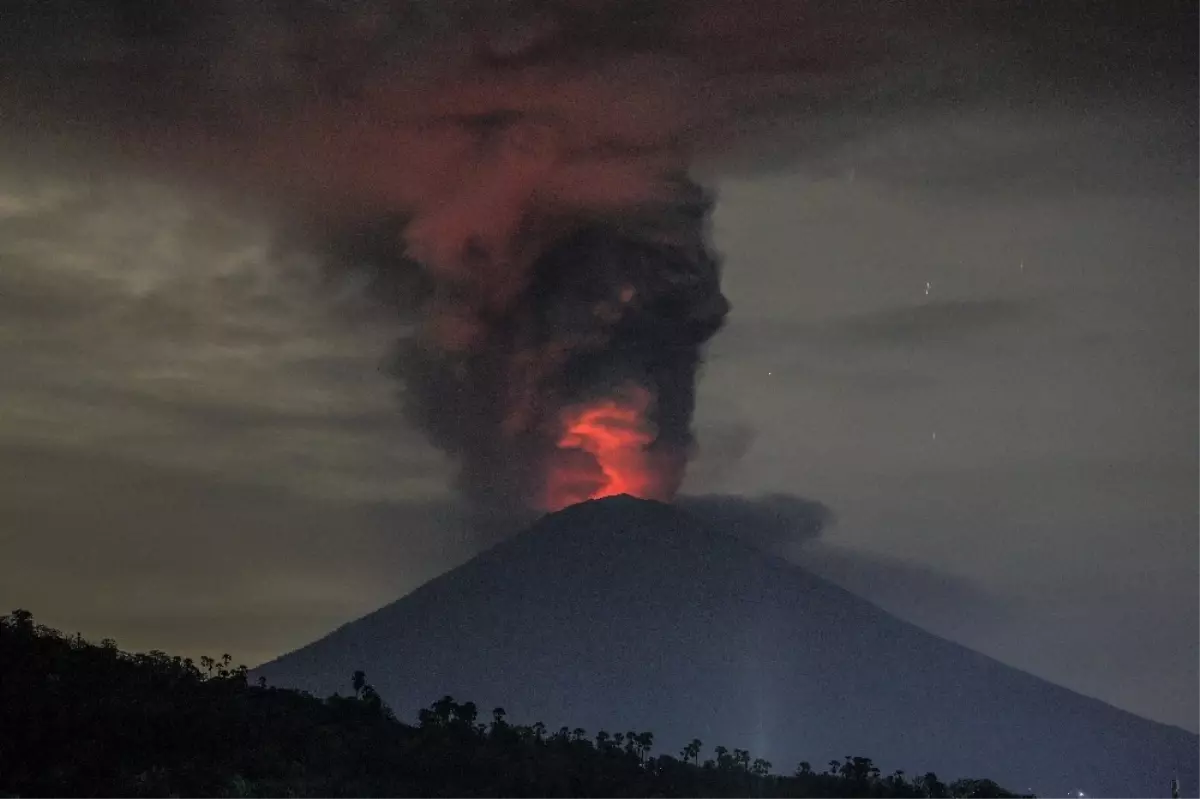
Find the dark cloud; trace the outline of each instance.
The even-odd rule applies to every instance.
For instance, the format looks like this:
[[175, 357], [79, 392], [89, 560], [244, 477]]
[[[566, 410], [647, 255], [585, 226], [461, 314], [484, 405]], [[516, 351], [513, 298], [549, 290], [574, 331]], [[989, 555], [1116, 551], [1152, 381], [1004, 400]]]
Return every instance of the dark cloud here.
[[[612, 401], [647, 429], [644, 463], [624, 467], [623, 476], [639, 481], [641, 495], [667, 500], [675, 494], [691, 444], [695, 381], [703, 344], [720, 328], [728, 306], [719, 288], [719, 267], [703, 235], [709, 204], [703, 193], [684, 191], [689, 196], [632, 224], [589, 225], [568, 235], [535, 260], [529, 273], [508, 276], [521, 285], [497, 298], [486, 280], [465, 279], [438, 285], [424, 306], [427, 326], [422, 337], [404, 342], [397, 365], [409, 418], [462, 464], [460, 486], [489, 518], [528, 508], [555, 509], [590, 496], [593, 490], [562, 489], [560, 478], [575, 469], [558, 462], [569, 413], [581, 405]], [[571, 451], [591, 461], [602, 487], [610, 465], [585, 445]]]
[[334, 12], [321, 2], [188, 3], [171, 26], [141, 2], [113, 4], [41, 3], [23, 1], [10, 14], [23, 33], [10, 49], [6, 100], [36, 129], [80, 132], [125, 143], [141, 157], [158, 150], [162, 167], [190, 165], [236, 183], [249, 177], [314, 201], [312, 209], [328, 215], [406, 211], [416, 218], [409, 240], [424, 260], [446, 267], [468, 234], [510, 252], [516, 216], [500, 209], [501, 182], [523, 194], [525, 216], [602, 212], [672, 195], [668, 173], [701, 161], [727, 173], [746, 151], [776, 162], [845, 140], [898, 111], [961, 103], [993, 67], [976, 52], [986, 29], [927, 0], [869, 4], [758, 2], [752, 15], [730, 0], [627, 2], [545, 2], [347, 3]]
[[960, 637], [970, 628], [975, 635], [981, 634], [980, 624], [999, 631], [1014, 623], [1029, 609], [1018, 601], [1000, 595], [969, 579], [897, 557], [853, 549], [828, 542], [821, 542], [809, 547], [793, 547], [788, 551], [789, 559], [809, 570], [903, 617], [949, 637]]
[[[646, 408], [636, 412], [649, 434], [640, 492], [666, 500], [675, 494], [692, 443], [691, 422], [700, 349], [720, 326], [728, 306], [720, 292], [718, 263], [706, 241], [710, 197], [686, 175], [697, 158], [724, 151], [748, 121], [779, 107], [852, 94], [896, 79], [917, 27], [902, 13], [889, 22], [827, 4], [798, 9], [786, 2], [758, 3], [752, 16], [726, 0], [648, 3], [453, 3], [443, 15], [388, 16], [373, 6], [350, 7], [335, 15], [316, 3], [188, 6], [196, 14], [173, 26], [136, 3], [121, 5], [108, 26], [89, 19], [73, 28], [112, 49], [112, 63], [81, 78], [63, 66], [59, 80], [86, 83], [97, 136], [128, 147], [147, 163], [215, 171], [234, 185], [247, 178], [269, 192], [289, 192], [292, 205], [336, 206], [367, 217], [404, 218], [401, 230], [366, 235], [368, 252], [388, 240], [403, 247], [401, 274], [416, 274], [416, 333], [402, 338], [397, 362], [407, 416], [462, 465], [459, 486], [487, 517], [564, 504], [551, 484], [570, 467], [555, 464], [568, 413], [579, 404], [615, 398], [629, 384]], [[380, 281], [378, 267], [368, 281], [396, 305], [396, 280]], [[586, 446], [570, 450], [594, 461], [592, 475], [611, 472]], [[77, 94], [62, 111], [64, 121], [83, 111]], [[22, 73], [31, 88], [42, 78], [38, 69]], [[46, 18], [46, 36], [68, 41]], [[388, 61], [402, 52], [403, 68]]]
[[849, 547], [821, 538], [838, 523], [836, 513], [824, 503], [790, 494], [774, 493], [755, 496], [721, 494], [687, 495], [679, 497], [675, 504], [715, 529], [738, 536], [764, 550], [783, 557], [903, 617], [952, 638], [985, 639], [987, 632], [1006, 632], [1031, 610], [1029, 603], [999, 594], [968, 578], [900, 557]]
[[777, 553], [787, 547], [815, 539], [836, 521], [832, 509], [817, 501], [786, 494], [771, 494], [755, 497], [709, 494], [681, 496], [675, 504], [692, 514], [705, 525], [710, 525], [715, 529], [736, 535], [766, 550]]

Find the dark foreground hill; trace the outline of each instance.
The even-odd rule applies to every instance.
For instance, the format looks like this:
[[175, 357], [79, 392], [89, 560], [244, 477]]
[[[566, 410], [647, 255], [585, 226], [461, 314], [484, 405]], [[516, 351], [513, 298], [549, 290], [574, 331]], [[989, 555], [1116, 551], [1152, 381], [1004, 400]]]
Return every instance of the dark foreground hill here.
[[678, 755], [652, 755], [652, 732], [596, 732], [593, 740], [580, 728], [549, 733], [542, 724], [512, 724], [498, 708], [483, 722], [475, 704], [444, 697], [420, 712], [416, 727], [399, 721], [359, 671], [349, 681], [353, 695], [321, 699], [299, 691], [248, 684], [244, 667], [230, 668], [228, 658], [193, 661], [159, 652], [133, 654], [119, 650], [111, 640], [97, 645], [34, 623], [31, 613], [19, 610], [0, 618], [0, 798], [51, 796], [294, 796], [368, 796], [851, 797], [1003, 798], [1017, 796], [988, 779], [961, 778], [945, 783], [933, 773], [883, 775], [869, 758], [848, 756], [824, 770], [803, 763], [794, 775], [772, 773], [771, 764], [742, 749], [713, 748], [713, 757], [701, 761], [702, 743], [693, 739]]
[[851, 594], [660, 503], [618, 498], [570, 507], [391, 604], [255, 671], [271, 683], [325, 695], [344, 687], [348, 674], [363, 668], [384, 700], [404, 716], [440, 694], [471, 698], [482, 707], [504, 706], [513, 718], [579, 725], [588, 729], [653, 729], [656, 743], [673, 752], [697, 735], [708, 744], [740, 745], [779, 765], [805, 757], [816, 763], [866, 751], [886, 770], [919, 766], [945, 774], [984, 774], [1007, 786], [1054, 797], [1081, 790], [1091, 796], [1165, 796], [1177, 776], [1185, 795], [1196, 795], [1198, 738], [1193, 733], [1144, 719], [1027, 674], [902, 622]]

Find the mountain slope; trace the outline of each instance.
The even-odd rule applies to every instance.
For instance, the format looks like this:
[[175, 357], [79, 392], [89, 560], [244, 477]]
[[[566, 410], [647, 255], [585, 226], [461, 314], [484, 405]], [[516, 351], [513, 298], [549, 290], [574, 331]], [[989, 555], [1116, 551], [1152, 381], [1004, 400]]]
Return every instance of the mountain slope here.
[[326, 694], [346, 689], [350, 673], [361, 667], [386, 701], [405, 717], [445, 693], [485, 707], [503, 706], [515, 720], [577, 725], [593, 730], [652, 730], [659, 744], [673, 751], [695, 736], [707, 744], [743, 747], [787, 770], [802, 758], [817, 764], [849, 754], [868, 755], [886, 769], [934, 769], [941, 777], [986, 776], [1014, 789], [1056, 796], [1080, 789], [1090, 795], [1163, 795], [1177, 774], [1186, 795], [1196, 795], [1197, 735], [1142, 718], [1057, 686], [918, 629], [826, 582], [668, 506], [621, 497], [570, 507], [370, 615], [254, 671], [275, 684]]

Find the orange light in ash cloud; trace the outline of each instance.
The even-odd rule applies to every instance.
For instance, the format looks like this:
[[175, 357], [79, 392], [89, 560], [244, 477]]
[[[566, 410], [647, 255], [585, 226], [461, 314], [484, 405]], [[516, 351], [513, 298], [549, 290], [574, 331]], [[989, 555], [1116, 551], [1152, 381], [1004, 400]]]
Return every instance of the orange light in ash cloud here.
[[673, 473], [677, 468], [673, 463], [648, 451], [656, 436], [647, 415], [653, 400], [651, 393], [642, 387], [628, 387], [621, 395], [566, 409], [562, 418], [563, 430], [549, 464], [544, 505], [546, 510], [553, 511], [587, 500], [624, 494], [647, 499], [669, 500], [678, 481]]

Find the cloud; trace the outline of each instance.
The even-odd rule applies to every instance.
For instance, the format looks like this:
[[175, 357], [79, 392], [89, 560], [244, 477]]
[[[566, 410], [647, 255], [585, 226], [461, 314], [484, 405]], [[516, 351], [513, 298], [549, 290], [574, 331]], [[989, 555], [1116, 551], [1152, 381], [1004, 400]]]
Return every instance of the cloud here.
[[0, 606], [28, 608], [48, 624], [94, 637], [110, 636], [133, 648], [160, 648], [189, 655], [228, 652], [249, 665], [302, 644], [332, 627], [371, 611], [469, 557], [480, 544], [454, 503], [436, 497], [348, 503], [194, 469], [145, 463], [103, 452], [22, 446], [7, 441], [0, 462], [0, 534], [7, 557], [0, 559]]
[[[533, 213], [611, 210], [662, 194], [662, 175], [700, 160], [722, 171], [744, 170], [733, 151], [764, 153], [778, 145], [774, 162], [836, 142], [888, 112], [961, 99], [983, 72], [975, 47], [981, 34], [966, 18], [920, 0], [864, 6], [760, 0], [751, 15], [735, 0], [495, 2], [491, 0], [394, 4], [363, 0], [332, 15], [322, 2], [193, 3], [182, 24], [156, 29], [128, 18], [129, 3], [107, 14], [44, 14], [27, 3], [13, 15], [25, 31], [10, 57], [7, 101], [46, 127], [122, 143], [141, 157], [157, 151], [166, 170], [188, 165], [237, 183], [245, 178], [315, 200], [313, 211], [416, 210], [426, 212], [415, 243], [432, 263], [446, 260], [442, 241], [471, 217], [477, 235], [510, 233], [509, 192], [520, 194]], [[469, 181], [473, 198], [461, 195]]]
[[1013, 623], [1021, 613], [1029, 612], [1030, 606], [1010, 596], [1003, 597], [964, 577], [904, 559], [822, 541], [806, 547], [791, 546], [787, 553], [790, 560], [810, 571], [909, 620], [947, 636], [960, 637], [969, 630], [976, 637], [985, 629], [1001, 629]]
[[398, 419], [395, 384], [382, 370], [399, 328], [373, 309], [346, 280], [326, 273], [324, 255], [305, 251], [304, 243], [283, 240], [266, 212], [121, 170], [118, 164], [92, 164], [86, 174], [67, 164], [0, 163], [0, 196], [9, 197], [7, 216], [0, 213], [0, 357], [5, 363], [0, 385], [7, 402], [0, 423], [0, 443], [81, 452], [101, 448], [116, 457], [344, 501], [387, 501], [443, 492], [449, 472], [441, 457]]
[[785, 547], [802, 543], [815, 539], [835, 521], [834, 512], [821, 502], [781, 493], [752, 497], [714, 494], [682, 496], [674, 503], [704, 523], [719, 531], [738, 536], [764, 549], [775, 552]]
[[1020, 612], [1028, 612], [1030, 607], [1011, 597], [1003, 597], [964, 577], [899, 557], [842, 545], [822, 537], [837, 524], [837, 515], [830, 507], [819, 501], [785, 493], [745, 496], [715, 493], [680, 496], [675, 504], [715, 530], [741, 538], [769, 552], [783, 556], [795, 564], [909, 619], [918, 619], [945, 634], [960, 634], [974, 624], [998, 629], [1012, 623]]

